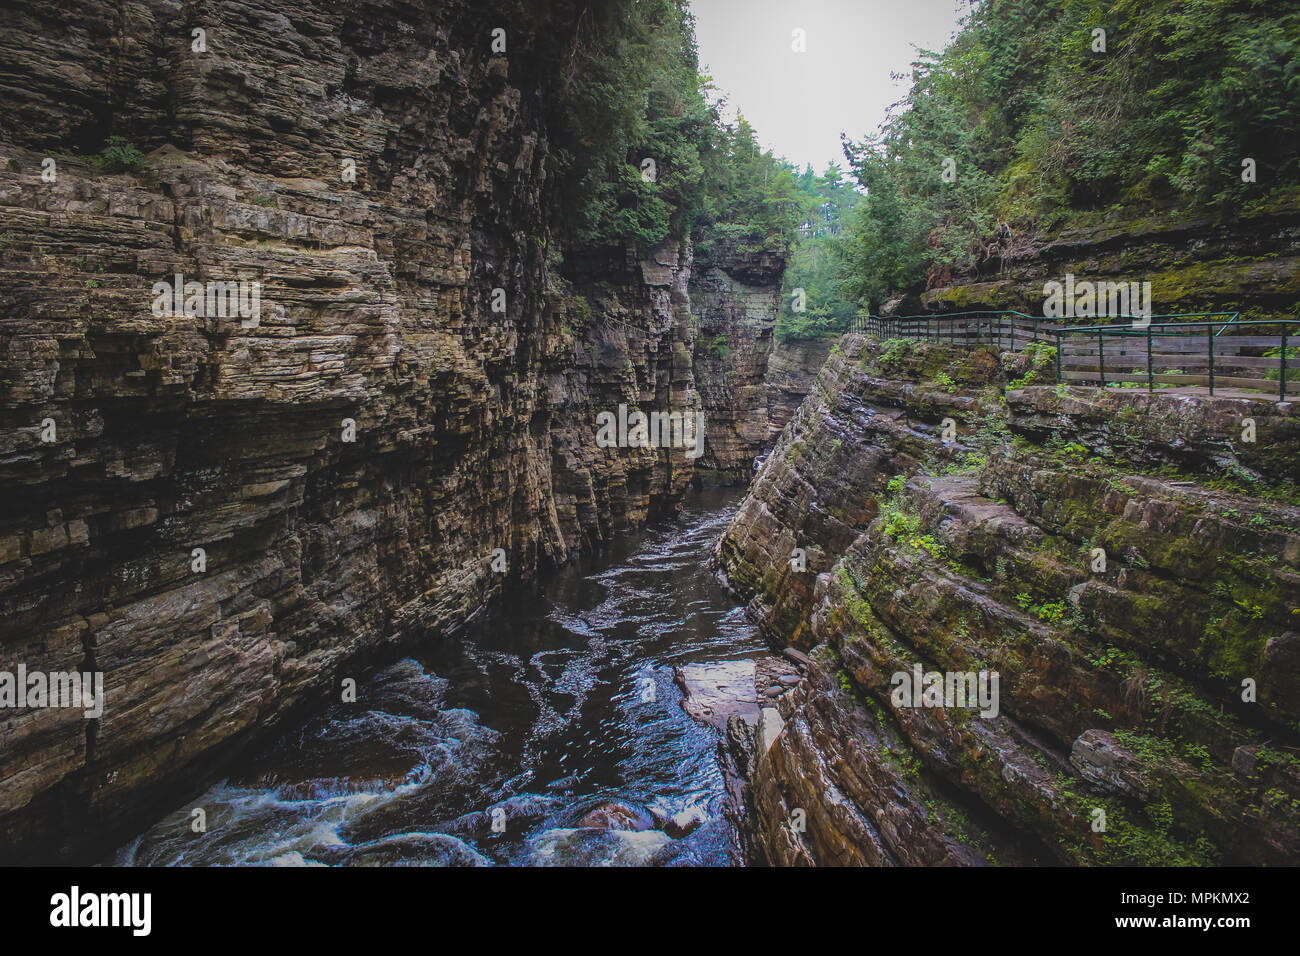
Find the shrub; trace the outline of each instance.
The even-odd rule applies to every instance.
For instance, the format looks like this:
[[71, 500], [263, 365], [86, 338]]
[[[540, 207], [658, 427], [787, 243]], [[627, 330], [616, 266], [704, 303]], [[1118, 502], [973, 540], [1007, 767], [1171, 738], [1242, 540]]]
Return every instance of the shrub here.
[[110, 173], [120, 173], [134, 170], [138, 167], [143, 157], [142, 153], [123, 136], [111, 136], [106, 139], [104, 148], [90, 160], [97, 168]]

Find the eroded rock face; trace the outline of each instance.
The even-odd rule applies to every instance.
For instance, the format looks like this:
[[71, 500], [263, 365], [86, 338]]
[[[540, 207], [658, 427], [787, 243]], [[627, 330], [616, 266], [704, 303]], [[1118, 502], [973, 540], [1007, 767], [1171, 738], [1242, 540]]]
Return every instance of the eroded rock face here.
[[786, 423], [792, 418], [810, 389], [835, 342], [835, 338], [776, 342], [768, 360], [766, 375], [769, 440], [774, 442]]
[[753, 460], [771, 444], [768, 372], [785, 259], [776, 253], [741, 254], [723, 245], [691, 276], [691, 304], [699, 325], [693, 362], [707, 420], [708, 438], [700, 466], [721, 473], [725, 478], [747, 482], [753, 475]]
[[[756, 854], [766, 862], [788, 864], [1170, 863], [1293, 863], [1300, 859], [1300, 793], [1295, 726], [1300, 689], [1288, 645], [1300, 607], [1300, 508], [1288, 502], [1296, 459], [1294, 407], [1265, 401], [1245, 402], [1266, 436], [1249, 448], [1235, 441], [1243, 408], [1232, 400], [1035, 385], [1003, 393], [1012, 363], [989, 349], [961, 350], [923, 344], [889, 348], [850, 334], [828, 359], [817, 383], [772, 452], [718, 547], [719, 569], [774, 641], [813, 649], [805, 681], [779, 701], [780, 731], [751, 761], [747, 793]], [[997, 713], [961, 706], [908, 706], [894, 678], [918, 666], [925, 672], [999, 675]], [[950, 443], [941, 434], [945, 417], [958, 426]]]
[[675, 679], [682, 689], [684, 695], [682, 705], [686, 712], [695, 719], [724, 731], [733, 714], [752, 724], [757, 722], [759, 714], [754, 661], [746, 659], [713, 663], [681, 665], [675, 669]]
[[1151, 306], [1156, 315], [1200, 311], [1251, 309], [1253, 318], [1270, 319], [1292, 314], [1300, 287], [1300, 214], [1283, 203], [1271, 208], [1245, 210], [1226, 219], [1155, 213], [1133, 221], [1115, 218], [1093, 225], [1069, 225], [1052, 235], [1016, 234], [1008, 241], [991, 243], [980, 255], [978, 266], [956, 276], [937, 274], [924, 291], [918, 289], [890, 303], [897, 314], [985, 309], [1015, 309], [1030, 315], [1043, 315], [1044, 284], [1071, 274], [1082, 280], [1150, 283]]
[[[554, 98], [551, 36], [572, 36], [578, 13], [568, 2], [353, 3], [344, 7], [292, 0], [264, 9], [217, 4], [192, 23], [167, 2], [19, 4], [1, 41], [11, 120], [0, 134], [0, 349], [5, 365], [0, 423], [0, 670], [103, 671], [106, 710], [90, 722], [71, 709], [6, 710], [0, 720], [0, 856], [47, 861], [86, 853], [210, 779], [243, 744], [334, 689], [370, 653], [453, 626], [503, 588], [674, 505], [692, 475], [684, 450], [596, 448], [595, 414], [624, 402], [647, 409], [697, 409], [689, 299], [690, 247], [675, 240], [636, 254], [601, 288], [565, 283], [545, 259], [553, 160], [545, 109]], [[156, 313], [154, 282], [260, 281], [260, 318]], [[126, 135], [147, 154], [133, 173], [108, 174], [85, 159], [108, 131]], [[491, 28], [510, 27], [510, 56], [490, 53]], [[191, 51], [192, 27], [206, 30], [207, 52]], [[57, 181], [42, 180], [44, 158], [56, 160]]]

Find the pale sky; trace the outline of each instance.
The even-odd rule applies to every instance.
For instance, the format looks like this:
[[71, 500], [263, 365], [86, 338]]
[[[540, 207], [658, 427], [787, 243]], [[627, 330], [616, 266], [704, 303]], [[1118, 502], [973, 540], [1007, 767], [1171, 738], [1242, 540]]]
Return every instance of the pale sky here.
[[[937, 50], [947, 45], [961, 16], [970, 9], [969, 0], [689, 0], [695, 21], [701, 71], [710, 75], [727, 100], [726, 119], [733, 119], [738, 109], [755, 128], [761, 145], [796, 163], [801, 170], [810, 161], [819, 173], [833, 160], [846, 167], [840, 144], [841, 130], [856, 140], [880, 126], [890, 105], [904, 96], [911, 81], [890, 81], [891, 72], [909, 73], [918, 48]], [[792, 49], [796, 27], [806, 31], [806, 52], [800, 54]]]

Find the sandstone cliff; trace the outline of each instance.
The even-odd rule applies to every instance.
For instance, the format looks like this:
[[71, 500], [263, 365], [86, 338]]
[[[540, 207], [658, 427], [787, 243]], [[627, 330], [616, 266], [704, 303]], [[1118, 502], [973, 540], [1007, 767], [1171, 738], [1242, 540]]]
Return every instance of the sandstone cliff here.
[[[128, 4], [12, 4], [0, 46], [8, 115], [0, 139], [0, 352], [5, 363], [0, 399], [0, 670], [103, 671], [105, 713], [87, 722], [78, 710], [7, 710], [0, 720], [0, 858], [45, 861], [83, 856], [212, 779], [242, 745], [335, 690], [371, 653], [455, 626], [503, 588], [674, 505], [692, 475], [683, 450], [596, 448], [594, 416], [621, 403], [673, 410], [696, 408], [688, 242], [630, 252], [599, 287], [558, 276], [549, 220], [555, 161], [547, 127], [556, 64], [580, 14], [574, 4], [452, 0], [434, 5], [372, 0], [335, 5], [293, 0], [266, 7], [214, 3], [196, 11], [159, 0]], [[152, 284], [181, 273], [185, 280], [261, 282], [261, 320], [154, 313]], [[145, 155], [130, 172], [110, 173], [87, 158], [112, 134], [129, 138]], [[491, 52], [495, 27], [508, 27], [509, 54]]]
[[[780, 701], [780, 715], [749, 758], [749, 798], [755, 856], [773, 864], [1201, 863], [1295, 863], [1300, 857], [1300, 623], [1300, 502], [1294, 497], [1300, 426], [1290, 403], [1044, 386], [1047, 353], [1017, 356], [847, 335], [774, 449], [718, 549], [719, 568], [775, 642], [812, 650], [803, 683]], [[993, 717], [960, 708], [903, 706], [893, 697], [894, 673], [923, 671], [999, 673], [1001, 706]], [[1258, 440], [1242, 442], [1242, 418], [1255, 419]], [[944, 418], [956, 425], [950, 442], [941, 434]]]
[[754, 459], [770, 445], [773, 437], [769, 428], [769, 391], [767, 378], [785, 263], [784, 257], [776, 252], [741, 253], [722, 243], [720, 248], [693, 272], [690, 289], [692, 308], [697, 319], [698, 333], [695, 344], [694, 367], [709, 426], [709, 439], [700, 465], [720, 473], [726, 478], [747, 482], [752, 476]]
[[1081, 279], [1122, 282], [1149, 282], [1153, 311], [1160, 314], [1241, 309], [1244, 320], [1300, 316], [1296, 305], [1300, 292], [1300, 215], [1290, 203], [1280, 201], [1272, 206], [1254, 207], [1230, 218], [1155, 212], [1140, 218], [1108, 212], [1091, 214], [1052, 232], [1019, 234], [988, 244], [976, 266], [963, 273], [934, 269], [926, 288], [913, 290], [895, 300], [886, 311], [908, 314], [987, 309], [1012, 309], [1031, 315], [1043, 315], [1044, 284], [1070, 273]]
[[778, 341], [769, 356], [765, 378], [768, 424], [768, 447], [774, 442], [787, 422], [792, 418], [815, 381], [838, 336], [805, 340]]

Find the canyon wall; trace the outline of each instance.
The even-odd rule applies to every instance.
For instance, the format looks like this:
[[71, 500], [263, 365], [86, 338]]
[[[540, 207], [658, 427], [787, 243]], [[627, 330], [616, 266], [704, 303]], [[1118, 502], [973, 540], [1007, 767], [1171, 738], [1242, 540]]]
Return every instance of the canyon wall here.
[[[803, 682], [780, 701], [746, 757], [752, 850], [759, 862], [794, 865], [1174, 864], [1295, 864], [1300, 857], [1300, 510], [1295, 490], [1300, 424], [1290, 403], [1055, 386], [1049, 357], [846, 336], [763, 466], [717, 552], [720, 572], [773, 642], [809, 652]], [[997, 707], [900, 697], [894, 674], [998, 674]], [[1243, 418], [1255, 420], [1256, 441], [1243, 441]]]
[[[678, 410], [700, 407], [692, 363], [695, 333], [688, 300], [689, 242], [630, 252], [598, 286], [560, 278], [547, 216], [556, 163], [547, 123], [555, 69], [580, 16], [575, 4], [453, 0], [435, 5], [373, 0], [338, 5], [288, 0], [269, 9], [219, 3], [192, 10], [159, 0], [124, 5], [86, 0], [54, 6], [33, 1], [11, 5], [0, 48], [8, 117], [0, 137], [0, 350], [5, 366], [0, 394], [0, 671], [102, 671], [104, 713], [86, 721], [80, 709], [8, 708], [0, 719], [0, 859], [36, 862], [89, 858], [126, 830], [198, 792], [251, 740], [336, 691], [366, 655], [453, 627], [504, 588], [675, 505], [692, 473], [683, 449], [597, 448], [594, 416], [619, 404]], [[155, 282], [261, 282], [259, 321], [154, 309]], [[111, 133], [129, 138], [145, 155], [133, 169], [115, 174], [88, 158]], [[494, 28], [508, 28], [509, 54], [491, 52]]]
[[804, 398], [811, 389], [838, 336], [815, 339], [778, 341], [769, 356], [765, 379], [768, 422], [768, 447], [774, 442], [787, 422], [793, 418]]
[[1225, 218], [1156, 211], [1135, 219], [1131, 214], [1079, 214], [1085, 221], [1050, 232], [1014, 234], [1007, 240], [990, 242], [974, 268], [954, 274], [951, 270], [933, 269], [926, 287], [898, 297], [885, 308], [885, 313], [908, 314], [987, 309], [1013, 309], [1029, 315], [1043, 315], [1044, 283], [1072, 274], [1079, 279], [1148, 283], [1155, 314], [1241, 310], [1243, 319], [1300, 318], [1300, 211], [1283, 199], [1269, 206], [1257, 206]]
[[700, 261], [692, 276], [689, 293], [698, 328], [694, 357], [694, 366], [707, 421], [708, 440], [699, 466], [717, 472], [724, 480], [748, 482], [753, 474], [753, 461], [770, 445], [768, 369], [785, 265], [785, 258], [776, 252], [744, 253], [720, 242], [708, 261]]

